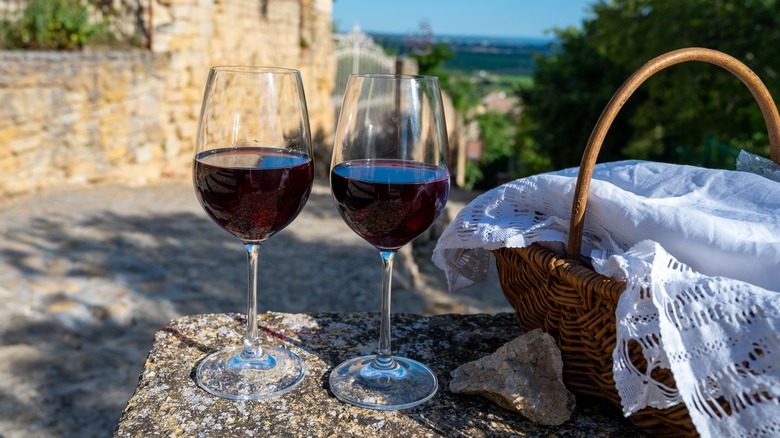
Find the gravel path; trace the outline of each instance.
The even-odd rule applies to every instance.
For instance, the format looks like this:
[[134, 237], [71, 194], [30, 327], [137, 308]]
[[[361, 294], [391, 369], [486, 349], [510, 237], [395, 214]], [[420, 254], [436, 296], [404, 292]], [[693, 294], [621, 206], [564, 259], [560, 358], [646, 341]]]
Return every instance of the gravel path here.
[[[170, 180], [141, 187], [102, 185], [51, 191], [0, 201], [0, 437], [109, 436], [134, 389], [155, 332], [172, 319], [183, 315], [245, 311], [246, 265], [245, 252], [238, 241], [212, 223], [198, 205], [189, 180]], [[260, 310], [287, 312], [379, 311], [381, 263], [376, 251], [347, 228], [334, 208], [326, 181], [317, 181], [307, 206], [293, 224], [263, 245], [260, 258], [261, 284]], [[394, 284], [393, 311], [427, 314], [512, 311], [501, 294], [494, 271], [489, 281], [452, 296], [446, 290], [442, 273], [429, 262], [434, 240], [415, 245], [416, 266], [399, 260], [399, 276]], [[458, 212], [470, 195], [454, 192], [448, 207], [452, 215]]]

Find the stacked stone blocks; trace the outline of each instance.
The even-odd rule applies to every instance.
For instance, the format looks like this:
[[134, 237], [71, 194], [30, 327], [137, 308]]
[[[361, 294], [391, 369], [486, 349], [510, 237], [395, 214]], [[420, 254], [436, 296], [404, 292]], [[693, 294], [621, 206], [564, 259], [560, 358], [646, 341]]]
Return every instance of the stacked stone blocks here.
[[332, 0], [158, 0], [152, 2], [152, 42], [149, 50], [60, 52], [0, 51], [0, 170], [0, 195], [12, 195], [65, 185], [94, 183], [102, 181], [141, 184], [167, 176], [188, 174], [202, 96], [210, 65], [266, 65], [296, 68], [302, 71], [315, 147], [319, 158], [329, 155], [334, 118], [331, 100], [335, 79], [331, 23]]

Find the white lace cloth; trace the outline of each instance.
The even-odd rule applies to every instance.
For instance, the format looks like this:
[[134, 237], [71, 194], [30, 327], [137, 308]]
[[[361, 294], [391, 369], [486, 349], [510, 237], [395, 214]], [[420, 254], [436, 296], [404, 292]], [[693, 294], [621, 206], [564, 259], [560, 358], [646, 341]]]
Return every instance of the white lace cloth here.
[[[780, 436], [780, 212], [780, 184], [754, 174], [641, 161], [626, 161], [595, 166], [585, 221], [582, 254], [590, 258], [597, 272], [627, 281], [627, 290], [622, 294], [617, 307], [617, 346], [614, 352], [614, 376], [626, 416], [648, 406], [662, 408], [684, 401], [701, 436]], [[559, 252], [567, 239], [577, 168], [516, 180], [482, 195], [465, 207], [441, 236], [432, 256], [435, 264], [445, 271], [452, 292], [484, 279], [492, 250], [504, 247], [522, 247], [538, 241]], [[625, 358], [625, 347], [631, 339], [638, 341], [650, 366], [642, 373]], [[667, 388], [650, 378], [653, 368], [670, 368], [678, 389]], [[731, 408], [724, 412], [718, 401], [723, 397]]]

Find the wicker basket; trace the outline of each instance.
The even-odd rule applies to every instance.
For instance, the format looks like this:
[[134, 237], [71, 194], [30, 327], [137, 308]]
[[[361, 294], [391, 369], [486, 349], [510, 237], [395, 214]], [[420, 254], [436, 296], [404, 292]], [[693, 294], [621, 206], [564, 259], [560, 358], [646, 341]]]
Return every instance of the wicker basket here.
[[[580, 260], [584, 217], [591, 177], [599, 150], [608, 129], [621, 107], [638, 87], [653, 74], [669, 66], [688, 61], [702, 61], [720, 66], [738, 77], [748, 88], [760, 106], [768, 130], [772, 160], [780, 164], [780, 118], [771, 96], [761, 80], [746, 66], [734, 58], [717, 51], [700, 48], [688, 48], [667, 53], [652, 60], [636, 71], [618, 90], [601, 115], [590, 137], [581, 162], [573, 203], [569, 238], [564, 259], [536, 244], [523, 248], [506, 248], [495, 251], [500, 282], [505, 296], [517, 313], [521, 326], [526, 330], [542, 328], [556, 338], [563, 357], [565, 382], [573, 392], [607, 399], [620, 407], [620, 398], [614, 385], [612, 355], [616, 342], [615, 312], [618, 299], [625, 287], [625, 283], [600, 275]], [[676, 436], [695, 436], [696, 432], [684, 403], [665, 410], [649, 408], [637, 412], [630, 417], [637, 426], [657, 435]], [[630, 359], [641, 369], [645, 366], [640, 346], [633, 342]], [[674, 381], [670, 371], [664, 370], [654, 377], [674, 388]]]

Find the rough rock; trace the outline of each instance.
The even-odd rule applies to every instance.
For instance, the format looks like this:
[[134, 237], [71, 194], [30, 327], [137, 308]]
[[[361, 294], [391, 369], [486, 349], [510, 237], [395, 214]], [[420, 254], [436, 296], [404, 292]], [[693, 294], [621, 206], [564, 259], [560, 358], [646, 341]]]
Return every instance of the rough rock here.
[[536, 424], [556, 426], [562, 424], [570, 419], [575, 407], [575, 396], [565, 388], [562, 378], [562, 370], [563, 364], [560, 352], [553, 338], [542, 330], [536, 329], [513, 340], [501, 347], [494, 353], [481, 359], [461, 365], [451, 373], [450, 391], [462, 394], [477, 394], [495, 402], [503, 408], [518, 412]]

